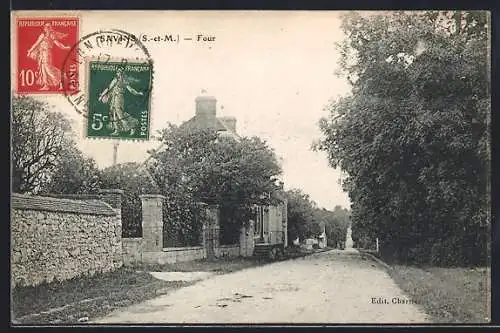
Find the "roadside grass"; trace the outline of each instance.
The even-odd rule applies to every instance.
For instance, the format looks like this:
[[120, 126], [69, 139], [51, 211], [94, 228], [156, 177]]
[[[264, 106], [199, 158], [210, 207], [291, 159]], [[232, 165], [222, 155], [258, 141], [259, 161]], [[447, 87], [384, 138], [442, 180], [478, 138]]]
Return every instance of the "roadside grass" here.
[[438, 323], [488, 323], [491, 318], [491, 297], [490, 268], [452, 268], [430, 267], [424, 268], [396, 265], [389, 270], [389, 274], [401, 288], [415, 300], [419, 300], [428, 314]]
[[400, 288], [413, 299], [423, 306], [426, 313], [431, 316], [435, 323], [488, 323], [491, 319], [491, 269], [483, 267], [477, 268], [443, 267], [409, 266], [393, 264], [387, 272]]
[[[12, 290], [11, 301], [11, 308], [12, 322], [16, 324], [30, 325], [59, 324], [79, 324], [105, 315], [116, 309], [128, 306], [166, 294], [171, 291], [196, 283], [196, 281], [189, 282], [177, 281], [165, 281], [154, 278], [149, 272], [155, 271], [172, 272], [193, 272], [200, 271], [218, 274], [226, 274], [244, 269], [268, 264], [273, 262], [266, 258], [246, 257], [221, 257], [214, 259], [204, 259], [160, 265], [134, 265], [134, 267], [122, 267], [114, 272], [104, 273], [99, 273], [91, 277], [87, 276], [78, 277], [67, 281], [46, 283], [35, 287], [19, 287]], [[320, 251], [316, 250], [305, 250], [298, 248], [287, 248], [283, 260], [301, 257]]]
[[217, 274], [224, 274], [233, 272], [248, 268], [259, 266], [268, 263], [269, 261], [265, 259], [237, 257], [221, 257], [213, 259], [202, 259], [182, 262], [178, 262], [170, 264], [138, 264], [134, 266], [137, 269], [142, 271], [171, 272], [213, 272]]
[[193, 283], [175, 281], [169, 282], [156, 279], [146, 272], [138, 272], [134, 269], [123, 267], [113, 272], [97, 274], [91, 277], [85, 276], [61, 282], [46, 283], [35, 287], [22, 287], [13, 289], [11, 295], [11, 308], [12, 322], [16, 324], [76, 324], [80, 318], [84, 321], [109, 313], [117, 308], [141, 302]]

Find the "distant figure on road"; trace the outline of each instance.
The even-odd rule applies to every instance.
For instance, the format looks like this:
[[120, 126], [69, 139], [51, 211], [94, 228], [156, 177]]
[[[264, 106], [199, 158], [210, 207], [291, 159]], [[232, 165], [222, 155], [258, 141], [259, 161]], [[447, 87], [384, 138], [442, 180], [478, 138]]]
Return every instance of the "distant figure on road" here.
[[348, 227], [347, 232], [345, 245], [345, 249], [350, 250], [348, 249], [353, 249], [352, 231], [351, 227]]

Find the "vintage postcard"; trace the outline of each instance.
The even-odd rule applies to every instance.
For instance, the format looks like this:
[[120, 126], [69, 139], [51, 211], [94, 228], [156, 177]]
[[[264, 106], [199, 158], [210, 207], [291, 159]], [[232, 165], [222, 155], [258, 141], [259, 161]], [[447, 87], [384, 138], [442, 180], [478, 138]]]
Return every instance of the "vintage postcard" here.
[[362, 324], [487, 323], [491, 322], [490, 109], [490, 13], [485, 11], [122, 11], [12, 11], [11, 16], [11, 275], [11, 321], [12, 325], [205, 324]]

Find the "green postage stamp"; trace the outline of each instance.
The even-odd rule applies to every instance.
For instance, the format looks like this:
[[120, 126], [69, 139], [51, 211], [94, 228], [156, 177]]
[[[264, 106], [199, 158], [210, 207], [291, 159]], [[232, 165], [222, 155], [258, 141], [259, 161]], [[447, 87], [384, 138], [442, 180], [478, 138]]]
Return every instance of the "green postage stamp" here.
[[137, 139], [149, 139], [150, 133], [150, 97], [152, 81], [152, 67], [149, 62], [125, 59], [117, 62], [92, 60], [88, 61], [88, 114], [86, 130], [87, 137], [92, 138]]

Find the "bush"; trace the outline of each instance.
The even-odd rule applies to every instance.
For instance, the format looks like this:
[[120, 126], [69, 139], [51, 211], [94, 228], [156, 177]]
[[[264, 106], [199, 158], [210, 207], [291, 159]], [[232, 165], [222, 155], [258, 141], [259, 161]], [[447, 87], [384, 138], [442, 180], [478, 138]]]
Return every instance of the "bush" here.
[[422, 264], [429, 263], [431, 256], [433, 245], [433, 244], [429, 242], [426, 242], [421, 244], [417, 244], [407, 249], [406, 258], [407, 261], [413, 263], [418, 264]]
[[454, 236], [440, 241], [436, 241], [431, 247], [429, 262], [431, 265], [438, 266], [448, 267], [452, 266], [456, 267], [467, 266], [481, 266], [488, 265], [490, 258], [489, 250], [490, 246], [490, 242], [485, 231], [479, 228], [476, 232], [472, 232], [466, 236], [462, 237], [458, 236]]

